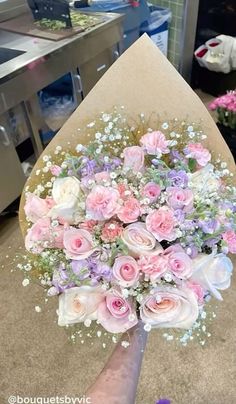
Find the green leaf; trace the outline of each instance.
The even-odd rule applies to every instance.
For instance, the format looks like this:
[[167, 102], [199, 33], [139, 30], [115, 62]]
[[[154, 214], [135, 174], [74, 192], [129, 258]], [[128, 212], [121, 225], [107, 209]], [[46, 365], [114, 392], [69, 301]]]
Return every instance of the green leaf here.
[[197, 161], [195, 159], [191, 158], [189, 158], [188, 162], [188, 166], [190, 171], [193, 172], [195, 171], [197, 165]]

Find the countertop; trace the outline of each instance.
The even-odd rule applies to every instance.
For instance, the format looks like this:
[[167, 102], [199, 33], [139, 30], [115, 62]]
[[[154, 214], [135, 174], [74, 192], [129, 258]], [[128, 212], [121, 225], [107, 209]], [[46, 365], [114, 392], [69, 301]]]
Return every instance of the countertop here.
[[59, 51], [64, 47], [70, 46], [76, 41], [81, 40], [85, 40], [87, 36], [95, 35], [99, 32], [106, 29], [107, 25], [116, 24], [122, 20], [124, 16], [114, 13], [98, 13], [105, 17], [105, 21], [98, 25], [83, 32], [62, 40], [55, 41], [39, 38], [8, 32], [9, 31], [0, 30], [0, 46], [17, 50], [25, 51], [25, 53], [7, 62], [0, 65], [0, 84], [9, 80], [28, 68], [39, 60], [44, 57], [49, 57], [55, 52]]

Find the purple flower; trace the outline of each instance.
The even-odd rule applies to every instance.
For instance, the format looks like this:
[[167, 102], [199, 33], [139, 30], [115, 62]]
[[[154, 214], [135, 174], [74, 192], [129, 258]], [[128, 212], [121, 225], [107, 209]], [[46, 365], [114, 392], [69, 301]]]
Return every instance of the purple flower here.
[[171, 170], [168, 174], [168, 178], [171, 180], [171, 184], [172, 186], [181, 187], [183, 188], [187, 186], [188, 182], [188, 177], [185, 171], [183, 170], [178, 170], [180, 171], [175, 170]]
[[75, 286], [75, 284], [69, 280], [69, 277], [67, 272], [65, 268], [61, 265], [56, 269], [54, 270], [52, 280], [52, 284], [56, 289], [58, 292], [59, 293], [64, 291], [66, 289]]
[[105, 263], [98, 260], [94, 258], [90, 258], [88, 259], [91, 273], [91, 278], [95, 279], [98, 281], [101, 279], [106, 279], [104, 280], [110, 281], [111, 277], [111, 267]]
[[219, 236], [220, 237], [210, 238], [204, 242], [203, 246], [206, 246], [212, 248], [220, 241], [221, 237]]
[[219, 222], [215, 219], [205, 219], [207, 220], [202, 220], [198, 222], [199, 227], [203, 230], [204, 233], [209, 234], [213, 234], [218, 230], [220, 226]]
[[183, 161], [185, 158], [176, 150], [171, 150], [170, 156], [172, 161], [174, 160], [178, 160]]
[[183, 222], [185, 218], [185, 215], [182, 209], [177, 209], [174, 211], [174, 215], [178, 222], [178, 224], [184, 223]]
[[71, 262], [71, 266], [73, 273], [77, 276], [79, 280], [83, 280], [89, 277], [90, 274], [89, 265], [87, 260], [72, 260]]

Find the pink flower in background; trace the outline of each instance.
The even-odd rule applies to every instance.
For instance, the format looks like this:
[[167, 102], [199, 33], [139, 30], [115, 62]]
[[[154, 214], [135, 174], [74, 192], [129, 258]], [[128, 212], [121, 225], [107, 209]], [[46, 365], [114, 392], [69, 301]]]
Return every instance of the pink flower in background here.
[[94, 220], [105, 220], [109, 219], [117, 213], [119, 207], [118, 203], [119, 195], [118, 191], [110, 187], [105, 187], [100, 185], [96, 185], [91, 191], [87, 197], [86, 202], [86, 212], [89, 217]]
[[159, 278], [167, 271], [168, 267], [168, 260], [165, 256], [161, 254], [156, 254], [155, 253], [145, 256], [141, 256], [138, 261], [138, 265], [139, 265], [141, 271], [145, 274], [150, 275], [150, 277], [151, 281], [155, 281]]
[[161, 193], [161, 189], [159, 185], [154, 182], [150, 182], [146, 184], [143, 189], [142, 194], [149, 199], [151, 203], [155, 202], [157, 200]]
[[25, 240], [25, 246], [27, 250], [33, 253], [39, 254], [46, 248], [56, 248], [63, 249], [63, 243], [64, 227], [59, 225], [54, 227], [51, 226], [51, 221], [49, 217], [45, 217], [39, 219], [28, 231]]
[[187, 158], [192, 158], [196, 160], [199, 165], [203, 167], [207, 165], [207, 164], [211, 159], [211, 155], [208, 149], [204, 148], [202, 144], [200, 143], [189, 143], [185, 149], [184, 151]]
[[139, 278], [140, 271], [138, 265], [136, 261], [133, 257], [127, 256], [121, 256], [117, 258], [116, 257], [112, 270], [113, 276], [114, 278], [120, 286], [125, 287], [129, 287], [134, 286], [137, 282]]
[[103, 172], [96, 173], [94, 176], [95, 180], [98, 184], [103, 184], [105, 182], [110, 182], [111, 180], [109, 172], [105, 171], [101, 171]]
[[194, 200], [193, 192], [189, 189], [184, 189], [176, 187], [169, 187], [165, 190], [167, 191], [168, 199], [168, 203], [171, 208], [176, 209], [182, 209], [186, 212], [188, 212], [192, 210], [193, 206], [193, 198]]
[[146, 152], [148, 154], [154, 155], [160, 158], [162, 154], [164, 154], [169, 153], [168, 144], [169, 146], [169, 142], [170, 141], [166, 140], [165, 136], [162, 132], [158, 131], [153, 131], [155, 132], [151, 132], [147, 133], [141, 137], [140, 142], [143, 148]]
[[79, 224], [80, 229], [86, 230], [90, 232], [90, 233], [94, 233], [93, 232], [94, 227], [98, 224], [98, 221], [92, 220], [88, 220]]
[[186, 286], [194, 292], [198, 300], [198, 302], [201, 306], [204, 302], [204, 296], [206, 293], [206, 292], [202, 286], [190, 280], [187, 281]]
[[124, 156], [124, 163], [123, 167], [125, 168], [129, 168], [131, 170], [135, 172], [140, 172], [143, 170], [144, 166], [144, 152], [140, 146], [132, 146], [130, 147], [126, 147], [123, 152]]
[[88, 258], [95, 250], [93, 242], [93, 239], [91, 235], [88, 231], [82, 229], [70, 228], [71, 229], [65, 231], [63, 241], [66, 255], [68, 258], [76, 260], [80, 260]]
[[226, 242], [230, 253], [236, 254], [236, 233], [232, 230], [228, 230], [227, 232], [223, 233], [222, 237], [225, 242]]
[[116, 240], [117, 238], [121, 236], [123, 229], [123, 227], [121, 223], [114, 221], [112, 221], [105, 224], [102, 230], [101, 237], [101, 239], [105, 242], [112, 242]]
[[106, 294], [105, 300], [98, 305], [97, 316], [98, 320], [101, 324], [108, 332], [115, 333], [119, 333], [124, 332], [136, 325], [138, 321], [137, 316], [135, 309], [131, 300], [124, 299], [119, 291], [115, 290], [109, 290]]
[[176, 238], [176, 229], [175, 231], [176, 220], [174, 216], [174, 211], [167, 207], [165, 206], [158, 209], [147, 215], [146, 220], [146, 226], [148, 231], [154, 235], [154, 236], [159, 242], [164, 240], [171, 241], [175, 240]]
[[27, 218], [32, 222], [34, 223], [38, 221], [38, 219], [39, 219], [47, 215], [50, 210], [55, 204], [55, 203], [52, 198], [48, 197], [44, 199], [41, 198], [32, 193], [28, 193], [26, 197], [26, 202], [24, 208], [25, 213]]
[[50, 170], [53, 176], [57, 176], [56, 177], [60, 175], [62, 171], [62, 168], [61, 167], [57, 165], [54, 165], [50, 167]]
[[127, 223], [131, 223], [137, 221], [137, 220], [140, 215], [140, 206], [139, 201], [135, 198], [131, 198], [124, 202], [124, 203], [120, 208], [117, 214], [118, 217], [122, 222]]

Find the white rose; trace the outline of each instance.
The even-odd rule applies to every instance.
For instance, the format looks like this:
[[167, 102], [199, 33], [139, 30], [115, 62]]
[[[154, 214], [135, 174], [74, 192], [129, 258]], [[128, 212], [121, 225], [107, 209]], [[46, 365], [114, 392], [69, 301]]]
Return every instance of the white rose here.
[[79, 215], [79, 209], [80, 197], [82, 193], [80, 185], [80, 181], [75, 177], [67, 177], [63, 178], [58, 178], [54, 181], [52, 191], [52, 197], [56, 204], [50, 211], [48, 215], [53, 218], [61, 218], [70, 224], [74, 224], [77, 219]]
[[217, 192], [220, 186], [220, 184], [219, 180], [214, 172], [214, 166], [211, 164], [207, 164], [205, 167], [199, 170], [192, 174], [189, 174], [189, 179], [190, 183], [189, 186], [191, 190], [192, 190], [194, 194], [200, 194], [200, 195], [212, 193], [213, 192]]
[[191, 328], [194, 323], [197, 319], [199, 314], [199, 310], [196, 296], [193, 291], [187, 288], [180, 288], [165, 286], [159, 286], [152, 290], [152, 294], [150, 294], [143, 299], [140, 309], [140, 316], [143, 322], [150, 325], [154, 328], [178, 328], [187, 329]]
[[76, 323], [83, 322], [86, 320], [97, 320], [97, 309], [99, 305], [102, 301], [104, 297], [104, 291], [100, 287], [84, 286], [80, 287], [75, 287], [65, 290], [59, 297], [58, 322], [58, 326], [63, 326]]
[[124, 243], [128, 248], [130, 255], [136, 258], [142, 255], [148, 255], [154, 252], [159, 252], [163, 250], [161, 244], [157, 242], [155, 238], [146, 228], [145, 224], [141, 222], [137, 222], [127, 226], [122, 233], [121, 238]]
[[225, 290], [230, 286], [233, 267], [232, 261], [228, 257], [223, 254], [219, 254], [215, 255], [211, 254], [210, 255], [204, 254], [199, 254], [193, 261], [193, 274], [190, 280], [197, 282], [201, 286], [207, 290], [214, 296], [219, 300], [223, 300], [221, 295], [218, 290]]

